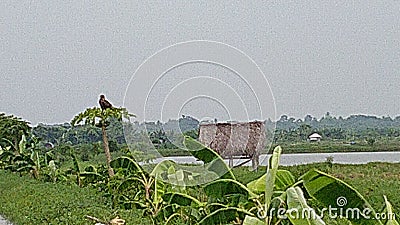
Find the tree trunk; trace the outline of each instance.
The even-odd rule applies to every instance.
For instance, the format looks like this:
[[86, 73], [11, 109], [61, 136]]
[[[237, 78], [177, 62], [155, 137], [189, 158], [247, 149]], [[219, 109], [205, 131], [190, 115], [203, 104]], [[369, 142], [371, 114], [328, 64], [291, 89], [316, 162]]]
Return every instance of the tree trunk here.
[[114, 172], [110, 164], [111, 162], [111, 156], [109, 148], [108, 139], [106, 133], [106, 128], [103, 122], [102, 127], [102, 132], [103, 144], [104, 150], [106, 157], [107, 164], [109, 176], [112, 177], [114, 176]]
[[257, 152], [252, 156], [251, 161], [252, 159], [252, 169], [253, 171], [257, 171], [259, 164], [259, 153]]
[[19, 143], [17, 138], [15, 138], [14, 141], [14, 151], [15, 155], [18, 155], [16, 156], [20, 155], [21, 148], [20, 150], [19, 147]]

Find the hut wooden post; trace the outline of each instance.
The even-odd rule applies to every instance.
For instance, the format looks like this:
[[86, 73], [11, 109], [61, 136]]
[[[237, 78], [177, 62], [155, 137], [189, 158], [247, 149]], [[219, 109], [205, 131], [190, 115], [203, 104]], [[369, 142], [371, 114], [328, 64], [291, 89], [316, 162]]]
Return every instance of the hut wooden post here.
[[229, 167], [232, 168], [233, 168], [233, 157], [231, 154], [229, 157]]
[[257, 152], [252, 156], [251, 161], [252, 159], [252, 169], [253, 171], [257, 171], [259, 164], [259, 153]]

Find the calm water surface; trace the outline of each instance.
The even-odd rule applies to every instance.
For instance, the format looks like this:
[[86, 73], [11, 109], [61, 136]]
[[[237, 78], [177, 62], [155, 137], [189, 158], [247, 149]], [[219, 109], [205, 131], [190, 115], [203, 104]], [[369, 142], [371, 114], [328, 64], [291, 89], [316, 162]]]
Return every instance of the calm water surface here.
[[[370, 162], [400, 162], [400, 152], [356, 152], [344, 153], [310, 153], [288, 154], [282, 154], [280, 162], [280, 165], [290, 166], [293, 165], [306, 164], [318, 162], [322, 162], [326, 161], [327, 157], [333, 157], [333, 162], [343, 164], [364, 164]], [[197, 164], [201, 164], [203, 162], [197, 161], [193, 156], [183, 156], [179, 157], [168, 157], [158, 158], [152, 162], [157, 163], [166, 160], [170, 160], [174, 161], [178, 163]], [[260, 165], [267, 165], [268, 159], [270, 155], [265, 154], [260, 156]], [[235, 166], [236, 165], [247, 160], [239, 159], [234, 161]], [[251, 165], [249, 162], [245, 165]], [[228, 162], [227, 160], [224, 161]]]

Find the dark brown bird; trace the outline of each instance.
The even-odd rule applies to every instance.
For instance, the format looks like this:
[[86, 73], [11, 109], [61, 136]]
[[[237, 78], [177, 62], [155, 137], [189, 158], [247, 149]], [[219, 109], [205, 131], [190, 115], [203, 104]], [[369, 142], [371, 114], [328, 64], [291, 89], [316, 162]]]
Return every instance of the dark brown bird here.
[[102, 110], [104, 110], [108, 108], [112, 108], [112, 104], [108, 101], [106, 100], [104, 95], [100, 95], [100, 98], [99, 103], [101, 107]]

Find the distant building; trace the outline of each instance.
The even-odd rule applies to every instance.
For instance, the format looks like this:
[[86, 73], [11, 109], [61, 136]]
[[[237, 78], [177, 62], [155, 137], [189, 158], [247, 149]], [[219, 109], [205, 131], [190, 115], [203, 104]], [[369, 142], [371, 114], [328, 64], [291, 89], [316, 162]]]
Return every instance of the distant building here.
[[313, 142], [317, 141], [315, 142], [319, 142], [321, 140], [322, 136], [317, 133], [314, 133], [309, 136], [309, 141]]
[[54, 148], [54, 144], [50, 142], [48, 142], [44, 144], [45, 148], [50, 149]]

